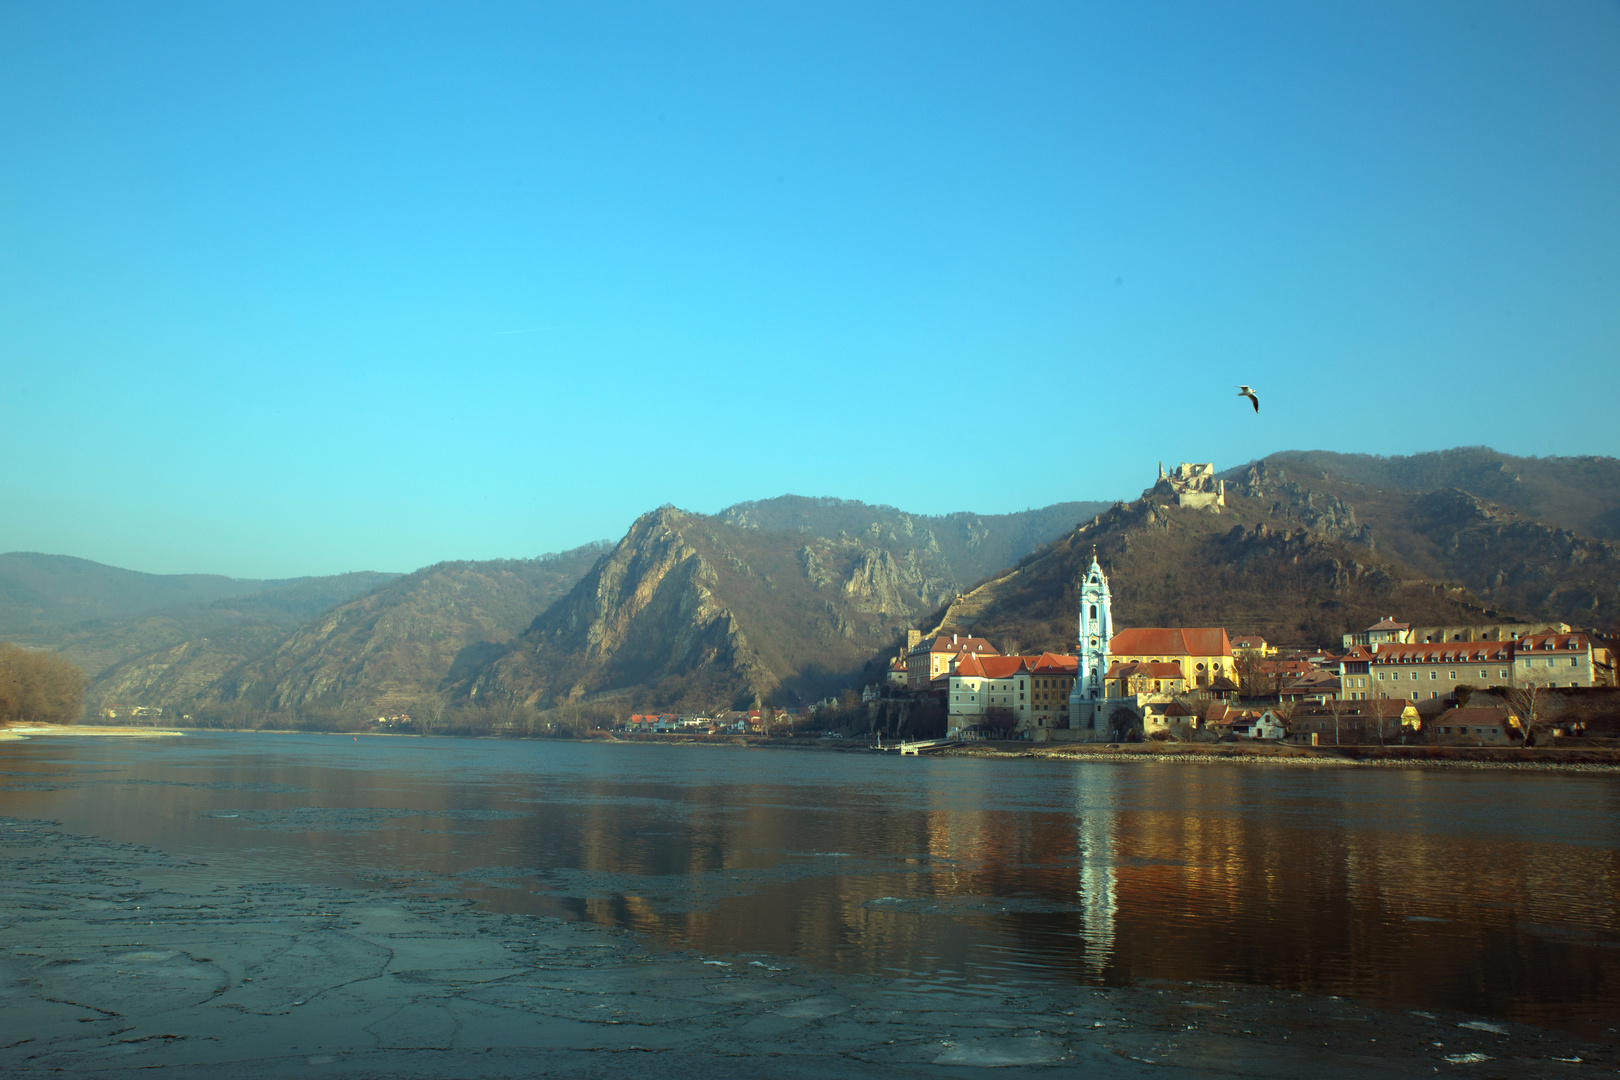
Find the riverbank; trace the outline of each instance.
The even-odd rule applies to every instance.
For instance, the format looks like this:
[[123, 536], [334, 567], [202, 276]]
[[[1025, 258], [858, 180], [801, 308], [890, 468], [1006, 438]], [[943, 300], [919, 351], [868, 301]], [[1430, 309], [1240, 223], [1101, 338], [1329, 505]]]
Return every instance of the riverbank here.
[[180, 736], [184, 733], [178, 730], [145, 728], [125, 726], [38, 724], [17, 724], [0, 728], [0, 741], [18, 740], [36, 737], [107, 737], [144, 738]]
[[1571, 1078], [1612, 1073], [1620, 1063], [1615, 1044], [1462, 1013], [1372, 1008], [1339, 998], [1222, 983], [1148, 982], [1119, 988], [1065, 980], [974, 987], [911, 979], [840, 975], [768, 954], [716, 955], [658, 947], [642, 935], [587, 923], [481, 911], [466, 902], [388, 888], [365, 890], [227, 878], [206, 865], [148, 848], [66, 833], [44, 822], [0, 820], [0, 977], [8, 1034], [0, 1065], [12, 1077], [61, 1072], [132, 1080], [159, 1068], [168, 1077], [558, 1076], [741, 1075], [784, 1078], [1050, 1076], [1055, 1065], [1098, 1077], [1426, 1077], [1466, 1068], [1468, 1075]]
[[[1230, 764], [1319, 767], [1451, 768], [1620, 773], [1620, 749], [1429, 746], [1398, 746], [1310, 747], [1261, 742], [1219, 743], [1152, 742], [1108, 744], [1088, 743], [1031, 743], [1019, 741], [981, 741], [930, 750], [928, 756], [995, 758], [1033, 758], [1081, 761], [1152, 762], [1183, 764]], [[776, 738], [734, 735], [715, 736], [638, 734], [627, 736], [605, 733], [582, 736], [452, 735], [445, 738], [602, 743], [675, 747], [725, 747], [851, 753], [876, 753], [865, 738], [827, 739], [811, 736]], [[118, 726], [68, 725], [29, 725], [0, 729], [0, 740], [52, 736], [166, 737], [190, 734], [324, 735], [329, 737], [406, 739], [429, 737], [397, 732], [331, 732], [265, 728], [238, 732], [215, 729], [158, 729]]]
[[1551, 749], [1504, 747], [1366, 746], [1330, 748], [1266, 744], [1137, 743], [1105, 744], [987, 742], [966, 744], [933, 752], [941, 755], [995, 758], [1034, 758], [1199, 764], [1225, 763], [1317, 767], [1395, 767], [1509, 769], [1620, 773], [1620, 752], [1609, 749]]

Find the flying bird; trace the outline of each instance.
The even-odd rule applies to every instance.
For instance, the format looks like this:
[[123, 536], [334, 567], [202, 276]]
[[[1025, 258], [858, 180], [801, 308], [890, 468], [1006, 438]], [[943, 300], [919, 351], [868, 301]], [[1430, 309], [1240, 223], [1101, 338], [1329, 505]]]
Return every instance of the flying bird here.
[[1259, 409], [1259, 404], [1258, 399], [1254, 391], [1247, 385], [1240, 384], [1238, 391], [1238, 396], [1246, 397], [1253, 405], [1255, 412], [1258, 413]]

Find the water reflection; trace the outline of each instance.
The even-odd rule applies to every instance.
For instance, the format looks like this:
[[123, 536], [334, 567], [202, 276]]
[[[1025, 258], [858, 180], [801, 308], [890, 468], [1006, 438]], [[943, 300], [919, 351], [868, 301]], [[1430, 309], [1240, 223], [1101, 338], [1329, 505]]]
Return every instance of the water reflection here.
[[222, 735], [162, 743], [10, 743], [0, 785], [0, 816], [57, 819], [68, 830], [149, 845], [205, 863], [213, 876], [404, 888], [473, 898], [491, 908], [596, 920], [703, 950], [787, 955], [847, 971], [880, 972], [962, 988], [995, 990], [1021, 979], [1122, 982], [1140, 979], [1227, 980], [1338, 994], [1413, 1008], [1444, 1006], [1600, 1031], [1620, 1008], [1620, 799], [1612, 778], [1397, 770], [1322, 770], [875, 758], [870, 756], [673, 748]]
[[1112, 782], [1119, 772], [1113, 768], [1088, 771], [1083, 791], [1086, 797], [1078, 803], [1076, 809], [1079, 866], [1080, 934], [1085, 946], [1084, 962], [1091, 975], [1100, 979], [1113, 953], [1117, 904], [1112, 844], [1117, 825], [1112, 803]]

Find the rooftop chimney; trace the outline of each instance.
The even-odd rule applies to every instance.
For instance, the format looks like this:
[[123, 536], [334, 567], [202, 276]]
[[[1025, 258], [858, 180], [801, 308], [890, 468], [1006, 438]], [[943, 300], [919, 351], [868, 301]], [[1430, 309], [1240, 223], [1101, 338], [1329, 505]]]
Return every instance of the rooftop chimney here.
[[953, 632], [952, 639], [952, 643], [953, 645], [957, 644], [958, 640], [958, 635]]

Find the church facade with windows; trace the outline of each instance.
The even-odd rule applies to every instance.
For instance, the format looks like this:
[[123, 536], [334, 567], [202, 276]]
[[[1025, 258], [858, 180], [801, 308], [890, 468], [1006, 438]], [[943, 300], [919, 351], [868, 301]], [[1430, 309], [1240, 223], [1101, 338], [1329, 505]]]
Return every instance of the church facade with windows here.
[[1108, 579], [1094, 554], [1080, 587], [1077, 626], [1078, 671], [1069, 699], [1068, 730], [1050, 732], [1050, 738], [1084, 742], [1117, 741], [1162, 721], [1178, 695], [1216, 691], [1235, 686], [1235, 653], [1224, 628], [1147, 628], [1114, 630]]

